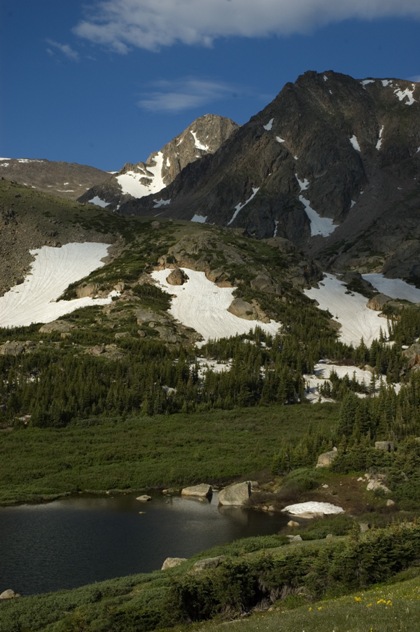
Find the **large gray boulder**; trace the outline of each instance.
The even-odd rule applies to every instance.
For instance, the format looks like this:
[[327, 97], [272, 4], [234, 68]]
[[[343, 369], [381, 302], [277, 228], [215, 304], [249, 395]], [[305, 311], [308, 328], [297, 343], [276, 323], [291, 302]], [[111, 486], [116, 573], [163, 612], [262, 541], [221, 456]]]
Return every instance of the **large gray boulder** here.
[[251, 495], [251, 485], [249, 481], [244, 481], [244, 482], [232, 484], [222, 489], [219, 493], [219, 504], [225, 506], [243, 506], [249, 499]]
[[0, 593], [0, 600], [7, 600], [17, 598], [21, 596], [20, 594], [11, 589], [8, 589]]
[[192, 497], [204, 499], [207, 498], [211, 498], [212, 494], [212, 489], [211, 485], [202, 483], [202, 484], [187, 487], [182, 489], [181, 495], [187, 497]]
[[178, 566], [187, 560], [187, 558], [171, 557], [167, 557], [164, 561], [162, 565], [161, 570], [166, 570]]
[[176, 266], [169, 274], [166, 280], [171, 285], [180, 286], [178, 285], [183, 285], [189, 278], [187, 274], [181, 269], [177, 267]]
[[336, 458], [338, 455], [337, 447], [332, 450], [321, 454], [320, 453], [316, 466], [317, 468], [326, 467], [330, 467], [332, 463]]

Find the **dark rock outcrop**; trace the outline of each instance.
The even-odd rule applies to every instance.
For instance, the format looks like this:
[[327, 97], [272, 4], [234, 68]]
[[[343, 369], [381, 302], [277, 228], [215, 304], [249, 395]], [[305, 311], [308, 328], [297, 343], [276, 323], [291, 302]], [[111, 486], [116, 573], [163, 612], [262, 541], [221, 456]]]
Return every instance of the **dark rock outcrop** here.
[[[192, 220], [197, 213], [209, 223], [242, 228], [249, 235], [261, 238], [286, 238], [322, 260], [324, 267], [365, 271], [374, 267], [390, 275], [415, 280], [420, 278], [420, 226], [418, 222], [420, 154], [420, 84], [397, 79], [387, 80], [373, 79], [359, 80], [333, 72], [318, 73], [310, 71], [299, 77], [295, 83], [288, 83], [269, 105], [234, 133], [215, 153], [185, 167], [170, 185], [157, 194], [121, 204], [120, 213], [147, 215], [158, 214]], [[160, 199], [167, 200], [167, 206], [156, 208]], [[362, 257], [368, 269], [360, 265]]]

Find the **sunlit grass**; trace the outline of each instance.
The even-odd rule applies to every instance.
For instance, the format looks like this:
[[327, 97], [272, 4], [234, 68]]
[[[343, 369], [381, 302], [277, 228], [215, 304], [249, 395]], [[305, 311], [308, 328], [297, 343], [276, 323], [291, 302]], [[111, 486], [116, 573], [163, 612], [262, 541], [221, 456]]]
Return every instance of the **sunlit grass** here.
[[199, 626], [201, 631], [208, 632], [241, 630], [241, 632], [405, 632], [413, 632], [419, 629], [420, 613], [420, 576], [410, 580], [396, 584], [380, 586], [343, 597], [307, 604], [292, 610], [286, 610], [282, 604], [275, 605], [270, 611], [253, 615], [247, 618], [220, 624], [211, 623]]

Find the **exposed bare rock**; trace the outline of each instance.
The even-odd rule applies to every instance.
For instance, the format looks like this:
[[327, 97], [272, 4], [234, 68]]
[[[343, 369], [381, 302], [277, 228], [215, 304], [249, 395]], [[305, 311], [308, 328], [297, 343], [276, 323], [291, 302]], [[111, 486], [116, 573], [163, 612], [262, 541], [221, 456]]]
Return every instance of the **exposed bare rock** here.
[[218, 499], [220, 505], [227, 506], [242, 506], [246, 504], [249, 499], [251, 495], [251, 486], [249, 481], [244, 481], [244, 482], [232, 484], [222, 489], [219, 493]]
[[197, 485], [183, 488], [180, 494], [185, 497], [206, 498], [208, 499], [212, 497], [213, 490], [211, 485], [202, 483]]
[[248, 320], [257, 320], [257, 315], [256, 311], [252, 305], [248, 302], [240, 298], [235, 298], [232, 302], [228, 309], [229, 312], [238, 317]]
[[67, 333], [71, 332], [71, 330], [75, 328], [74, 324], [70, 322], [59, 320], [57, 320], [50, 323], [46, 323], [40, 327], [39, 332], [42, 333], [47, 334], [55, 332], [60, 333]]
[[11, 589], [8, 589], [0, 593], [0, 600], [8, 600], [17, 598], [21, 596], [20, 594]]
[[17, 341], [8, 341], [1, 345], [0, 346], [0, 355], [7, 356], [5, 355], [15, 356], [19, 355], [31, 350], [35, 347], [35, 343], [31, 341], [23, 341], [25, 342]]
[[184, 284], [188, 279], [189, 278], [187, 274], [181, 269], [177, 267], [172, 270], [172, 271], [168, 276], [166, 280], [170, 285], [179, 286]]
[[334, 460], [337, 458], [338, 454], [337, 448], [334, 448], [333, 450], [320, 454], [316, 465], [317, 468], [326, 467], [330, 467]]
[[76, 294], [77, 298], [91, 297], [95, 297], [97, 295], [98, 289], [98, 285], [95, 283], [90, 283], [88, 284], [84, 284], [76, 288]]
[[226, 558], [225, 556], [216, 556], [218, 557], [207, 558], [201, 559], [194, 563], [192, 570], [196, 572], [200, 572], [209, 569], [216, 568], [221, 565]]
[[150, 495], [144, 494], [139, 496], [136, 499], [137, 501], [145, 503], [145, 502], [149, 502], [153, 499], [152, 498]]
[[420, 343], [414, 343], [407, 349], [403, 351], [403, 354], [407, 360], [408, 368], [413, 369], [420, 367]]
[[382, 311], [384, 306], [391, 300], [391, 298], [385, 295], [380, 293], [370, 298], [367, 304], [367, 307], [375, 311]]
[[161, 570], [165, 570], [173, 568], [180, 565], [181, 564], [186, 561], [187, 561], [187, 558], [173, 557], [169, 557], [164, 560], [164, 561], [162, 565]]
[[376, 441], [375, 444], [375, 449], [384, 451], [389, 452], [394, 452], [395, 448], [395, 445], [393, 441]]

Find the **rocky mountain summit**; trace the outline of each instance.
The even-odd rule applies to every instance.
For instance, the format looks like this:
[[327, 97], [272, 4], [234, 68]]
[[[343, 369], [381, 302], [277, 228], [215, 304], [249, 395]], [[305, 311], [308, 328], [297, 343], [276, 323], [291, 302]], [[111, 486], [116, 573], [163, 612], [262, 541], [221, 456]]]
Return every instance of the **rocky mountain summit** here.
[[[230, 119], [215, 115], [207, 114], [197, 119], [180, 134], [170, 141], [160, 150], [151, 154], [145, 162], [140, 162], [135, 164], [127, 163], [117, 174], [113, 175], [105, 181], [93, 187], [79, 198], [81, 202], [90, 202], [115, 210], [129, 201], [153, 194], [157, 194], [174, 180], [187, 165], [209, 154], [213, 154], [239, 127]], [[168, 204], [168, 200], [158, 196], [153, 203], [153, 208], [163, 208]]]
[[234, 133], [214, 154], [185, 167], [170, 185], [156, 193], [120, 204], [121, 214], [156, 215], [188, 219], [244, 229], [248, 235], [260, 238], [280, 237], [288, 239], [323, 261], [324, 266], [338, 270], [383, 271], [415, 281], [420, 277], [420, 269], [415, 262], [420, 260], [420, 228], [418, 223], [420, 155], [420, 84], [396, 79], [371, 79], [359, 80], [333, 72], [318, 73], [310, 71], [299, 77], [295, 83], [288, 83], [270, 104]]
[[72, 163], [39, 159], [33, 159], [21, 158], [17, 159], [5, 158], [0, 158], [0, 177], [10, 181], [14, 181], [32, 188], [62, 197], [75, 200], [79, 197], [88, 189], [109, 178], [109, 173], [94, 167]]

